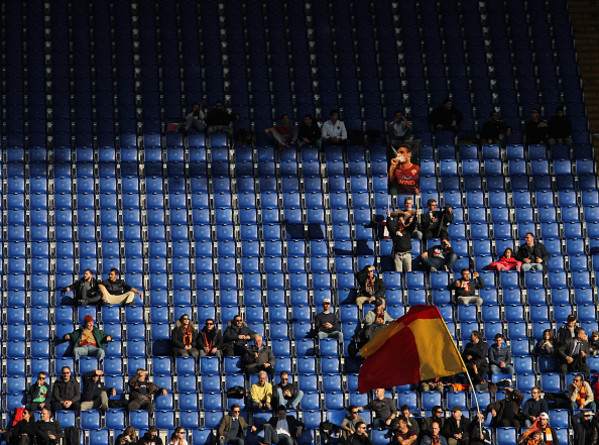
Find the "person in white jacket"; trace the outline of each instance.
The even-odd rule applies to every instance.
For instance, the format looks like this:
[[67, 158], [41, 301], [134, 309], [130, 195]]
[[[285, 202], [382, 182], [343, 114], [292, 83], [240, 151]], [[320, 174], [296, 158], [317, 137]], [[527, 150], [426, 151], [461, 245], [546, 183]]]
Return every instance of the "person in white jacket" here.
[[322, 129], [322, 140], [324, 145], [347, 145], [347, 132], [345, 126], [343, 122], [339, 120], [339, 110], [332, 110], [330, 113], [330, 119], [323, 124]]

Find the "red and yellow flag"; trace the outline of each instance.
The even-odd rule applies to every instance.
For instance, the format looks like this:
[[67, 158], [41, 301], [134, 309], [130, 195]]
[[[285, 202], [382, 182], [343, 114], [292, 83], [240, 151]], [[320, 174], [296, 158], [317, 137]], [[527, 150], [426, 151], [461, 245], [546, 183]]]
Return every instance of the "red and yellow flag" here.
[[437, 307], [424, 305], [412, 306], [407, 314], [385, 327], [368, 343], [360, 349], [360, 355], [365, 358], [359, 372], [358, 388], [361, 394], [380, 387], [387, 388], [398, 385], [417, 383], [424, 380], [467, 372], [465, 365], [452, 337]]

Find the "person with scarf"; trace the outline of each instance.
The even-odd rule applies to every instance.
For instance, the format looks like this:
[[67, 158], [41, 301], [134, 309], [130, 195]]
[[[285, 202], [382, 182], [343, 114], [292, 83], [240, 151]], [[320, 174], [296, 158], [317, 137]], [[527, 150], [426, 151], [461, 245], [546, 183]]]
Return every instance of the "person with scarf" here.
[[441, 427], [437, 421], [433, 421], [431, 425], [430, 435], [426, 435], [422, 438], [421, 443], [423, 445], [447, 445], [447, 441], [444, 436], [440, 435]]
[[482, 412], [478, 411], [477, 414], [476, 419], [473, 419], [470, 426], [470, 445], [491, 445], [491, 435], [489, 430], [483, 426], [485, 420], [484, 416]]
[[386, 286], [382, 278], [376, 275], [374, 266], [369, 265], [356, 274], [356, 279], [358, 283], [358, 295], [356, 299], [356, 303], [359, 309], [362, 309], [363, 303], [373, 303], [377, 298], [382, 300], [384, 305], [384, 297], [386, 290]]
[[171, 345], [172, 343], [173, 356], [192, 356], [195, 358], [199, 357], [199, 352], [196, 347], [198, 334], [190, 320], [190, 317], [186, 314], [181, 316], [171, 334]]
[[[537, 440], [536, 445], [542, 445], [542, 440], [547, 445], [559, 445], [559, 440], [555, 431], [549, 424], [549, 415], [543, 411], [535, 421], [532, 426], [523, 433], [519, 439], [518, 444], [528, 444], [528, 439]], [[533, 435], [540, 431], [541, 437], [537, 439], [534, 439]]]
[[222, 349], [224, 341], [221, 330], [216, 328], [216, 324], [215, 320], [210, 318], [206, 320], [205, 327], [200, 330], [198, 337], [199, 355], [200, 357], [211, 356], [222, 357]]
[[490, 263], [487, 267], [488, 270], [492, 270], [502, 272], [502, 271], [517, 270], [518, 272], [521, 270], [522, 262], [516, 259], [513, 255], [513, 250], [510, 248], [506, 248], [502, 256], [498, 261]]
[[594, 395], [589, 383], [585, 381], [582, 374], [577, 374], [572, 382], [568, 387], [567, 395], [571, 402], [572, 410], [576, 410], [589, 409], [596, 412], [596, 405], [594, 401]]
[[364, 319], [364, 325], [363, 336], [366, 342], [370, 341], [384, 326], [394, 320], [387, 312], [384, 308], [384, 302], [380, 299], [375, 300], [375, 308], [367, 313]]

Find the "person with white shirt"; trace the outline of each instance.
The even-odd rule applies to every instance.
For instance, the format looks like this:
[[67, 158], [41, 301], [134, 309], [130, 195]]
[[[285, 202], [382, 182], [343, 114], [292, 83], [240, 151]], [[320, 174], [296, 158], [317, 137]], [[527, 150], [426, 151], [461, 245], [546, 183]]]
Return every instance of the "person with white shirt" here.
[[339, 120], [339, 110], [332, 110], [330, 113], [330, 119], [323, 124], [322, 129], [322, 139], [324, 145], [347, 145], [347, 131], [343, 122]]
[[304, 425], [292, 416], [288, 415], [285, 406], [281, 405], [277, 408], [277, 416], [273, 416], [264, 426], [264, 436], [260, 444], [297, 445], [297, 440], [295, 439], [301, 436]]

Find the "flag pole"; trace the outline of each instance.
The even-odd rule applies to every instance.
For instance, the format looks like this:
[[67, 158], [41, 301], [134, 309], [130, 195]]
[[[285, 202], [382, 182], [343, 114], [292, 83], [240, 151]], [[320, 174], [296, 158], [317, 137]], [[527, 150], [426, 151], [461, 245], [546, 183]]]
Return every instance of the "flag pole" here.
[[475, 387], [472, 381], [468, 371], [467, 370], [466, 374], [470, 383], [470, 386], [472, 390], [474, 397], [477, 410], [476, 414], [479, 424], [479, 428], [482, 435], [482, 421], [478, 414], [480, 412], [480, 408], [477, 396]]

